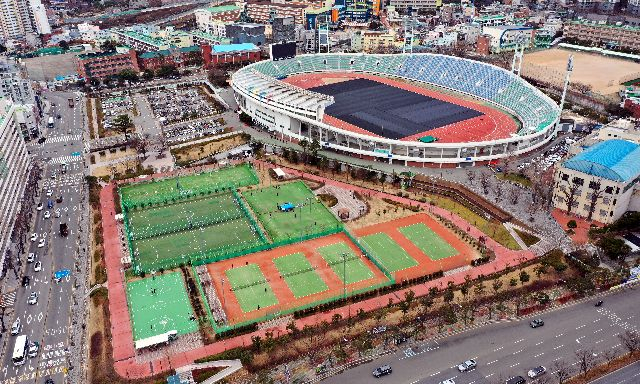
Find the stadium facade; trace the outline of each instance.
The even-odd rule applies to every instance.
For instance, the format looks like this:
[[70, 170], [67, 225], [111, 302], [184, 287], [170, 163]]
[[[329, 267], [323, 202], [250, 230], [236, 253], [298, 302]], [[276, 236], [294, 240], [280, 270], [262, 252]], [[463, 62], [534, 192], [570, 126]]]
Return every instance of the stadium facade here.
[[[425, 53], [421, 54], [325, 54], [303, 55], [290, 59], [275, 61], [263, 61], [246, 66], [232, 76], [232, 85], [240, 110], [252, 117], [254, 122], [286, 140], [318, 139], [323, 148], [367, 159], [412, 166], [450, 167], [481, 164], [510, 155], [522, 154], [542, 145], [554, 137], [556, 124], [561, 110], [555, 102], [521, 78], [510, 72], [491, 65], [456, 57]], [[357, 73], [395, 79], [438, 89], [447, 94], [458, 94], [462, 98], [473, 99], [507, 113], [519, 121], [519, 129], [506, 137], [487, 141], [427, 142], [392, 139], [344, 129], [327, 123], [324, 118], [326, 108], [335, 102], [334, 97], [300, 88], [282, 81], [286, 77], [300, 74], [335, 73], [341, 72]]]

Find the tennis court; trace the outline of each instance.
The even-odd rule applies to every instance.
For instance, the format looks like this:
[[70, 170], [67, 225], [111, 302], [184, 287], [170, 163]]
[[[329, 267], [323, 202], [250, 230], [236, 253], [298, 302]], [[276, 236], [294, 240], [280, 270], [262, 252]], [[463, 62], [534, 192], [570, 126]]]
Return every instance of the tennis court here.
[[295, 297], [298, 298], [307, 296], [328, 290], [328, 286], [319, 276], [303, 253], [295, 253], [276, 258], [273, 260], [280, 274], [284, 279]]
[[244, 313], [265, 308], [278, 304], [278, 301], [275, 295], [260, 268], [257, 264], [248, 264], [243, 266], [230, 269], [225, 272], [231, 287]]
[[388, 235], [385, 233], [376, 233], [359, 238], [361, 243], [370, 253], [377, 260], [390, 272], [394, 272], [406, 269], [418, 265], [418, 262], [413, 258], [398, 244]]
[[[338, 242], [327, 246], [319, 247], [317, 250], [341, 281], [350, 284], [373, 278], [374, 274], [354, 251], [345, 242]], [[346, 262], [344, 264], [343, 255], [346, 255]]]
[[149, 277], [128, 283], [126, 287], [134, 340], [138, 340], [175, 330], [180, 334], [187, 334], [198, 330], [198, 324], [194, 316], [181, 273], [177, 272], [172, 272], [153, 277]]
[[401, 227], [398, 230], [421, 250], [426, 255], [432, 260], [438, 260], [450, 257], [458, 254], [459, 252], [431, 229], [422, 223], [418, 223], [409, 226]]
[[[310, 189], [301, 181], [288, 183], [252, 191], [244, 191], [243, 196], [257, 216], [274, 243], [275, 242], [306, 237], [329, 231], [339, 231], [343, 226], [332, 213], [318, 200]], [[285, 211], [279, 208], [286, 203], [292, 204], [295, 208]]]
[[188, 195], [211, 191], [212, 192], [223, 189], [236, 188], [245, 186], [258, 184], [259, 180], [251, 165], [247, 164], [242, 164], [237, 166], [223, 168], [213, 171], [197, 174], [168, 178], [155, 181], [145, 182], [138, 183], [120, 188], [120, 192], [122, 201], [125, 206], [137, 206], [151, 202], [157, 203]]
[[220, 223], [241, 218], [244, 215], [232, 193], [225, 193], [198, 199], [142, 209], [130, 210], [127, 215], [132, 239], [142, 239]]

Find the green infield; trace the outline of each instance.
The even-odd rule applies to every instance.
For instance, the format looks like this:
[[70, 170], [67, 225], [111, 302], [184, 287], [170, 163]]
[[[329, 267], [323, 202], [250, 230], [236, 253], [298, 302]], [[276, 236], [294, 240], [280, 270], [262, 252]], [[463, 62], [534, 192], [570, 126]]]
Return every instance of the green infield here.
[[[371, 270], [349, 246], [343, 242], [320, 247], [317, 250], [323, 258], [330, 266], [334, 272], [345, 284], [350, 284], [373, 278], [374, 274]], [[346, 255], [346, 264], [343, 259], [343, 255]]]
[[248, 164], [243, 164], [238, 166], [222, 168], [214, 171], [197, 174], [168, 178], [155, 181], [137, 183], [120, 188], [120, 194], [124, 205], [131, 207], [138, 206], [152, 202], [159, 203], [170, 201], [174, 198], [178, 198], [190, 195], [211, 192], [223, 189], [236, 188], [245, 186], [258, 184], [259, 180], [253, 168]]
[[130, 232], [133, 239], [143, 239], [211, 225], [240, 218], [244, 216], [232, 192], [165, 205], [141, 209], [130, 210], [127, 214]]
[[132, 249], [142, 270], [149, 271], [167, 267], [202, 259], [221, 258], [228, 254], [264, 244], [264, 242], [246, 218], [239, 218], [214, 225], [150, 238], [132, 241]]
[[230, 269], [225, 272], [230, 284], [243, 312], [248, 312], [269, 307], [279, 303], [275, 295], [260, 268], [256, 263]]
[[361, 243], [369, 252], [372, 256], [380, 262], [380, 264], [390, 272], [394, 272], [406, 269], [418, 265], [417, 261], [410, 256], [406, 251], [389, 236], [385, 233], [375, 233], [377, 234], [368, 235], [360, 238]]
[[179, 272], [174, 272], [138, 280], [128, 283], [126, 287], [127, 297], [132, 325], [134, 341], [165, 333], [175, 329], [180, 335], [198, 331], [198, 324], [194, 316], [189, 299], [187, 295], [182, 276]]
[[441, 259], [450, 257], [458, 254], [459, 252], [430, 228], [423, 223], [418, 223], [408, 226], [399, 228], [398, 230], [428, 256], [430, 259], [435, 261]]
[[[274, 242], [296, 239], [308, 238], [321, 233], [335, 233], [341, 229], [342, 225], [334, 215], [319, 201], [308, 187], [301, 181], [288, 183], [252, 191], [243, 192], [244, 197]], [[285, 210], [281, 209], [287, 204], [291, 207]]]
[[328, 290], [327, 285], [313, 268], [311, 264], [303, 253], [296, 253], [276, 258], [273, 260], [281, 276], [283, 276], [289, 288], [296, 298], [307, 296]]

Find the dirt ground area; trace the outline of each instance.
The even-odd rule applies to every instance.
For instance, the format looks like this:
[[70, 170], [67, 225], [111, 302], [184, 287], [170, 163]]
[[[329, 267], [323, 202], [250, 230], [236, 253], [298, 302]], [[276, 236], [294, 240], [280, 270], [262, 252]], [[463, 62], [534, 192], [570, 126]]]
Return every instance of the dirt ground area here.
[[640, 77], [640, 65], [632, 61], [607, 57], [597, 54], [593, 54], [562, 49], [550, 49], [531, 53], [525, 55], [522, 73], [527, 76], [562, 84], [564, 78], [569, 56], [574, 54], [574, 66], [571, 81], [591, 85], [594, 91], [603, 95], [609, 95], [616, 92], [622, 88], [622, 83], [631, 79]]
[[134, 158], [129, 160], [125, 160], [121, 162], [116, 163], [105, 166], [100, 166], [93, 168], [91, 172], [92, 176], [101, 177], [106, 176], [110, 176], [115, 173], [116, 174], [124, 174], [129, 169], [136, 169], [136, 162]]
[[214, 140], [173, 149], [172, 152], [178, 162], [187, 162], [201, 160], [212, 155], [229, 150], [244, 144], [248, 141], [239, 134], [219, 140], [214, 139]]
[[404, 210], [400, 207], [387, 203], [380, 198], [364, 196], [362, 198], [369, 207], [369, 211], [364, 215], [354, 220], [348, 221], [345, 224], [349, 230], [355, 230], [361, 228], [388, 221], [405, 217], [413, 213], [407, 210]]

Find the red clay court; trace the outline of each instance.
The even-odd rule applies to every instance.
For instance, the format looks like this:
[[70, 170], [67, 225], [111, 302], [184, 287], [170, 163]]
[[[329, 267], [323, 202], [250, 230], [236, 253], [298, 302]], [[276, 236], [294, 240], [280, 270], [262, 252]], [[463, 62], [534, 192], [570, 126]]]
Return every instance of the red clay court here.
[[[347, 291], [350, 292], [385, 283], [389, 281], [383, 273], [365, 257], [357, 246], [343, 233], [337, 234], [247, 255], [223, 261], [208, 264], [207, 267], [230, 324], [234, 324], [262, 317], [328, 299], [338, 297], [343, 294], [342, 262], [329, 264], [330, 257], [324, 250], [334, 247], [349, 247], [343, 249], [358, 258], [348, 261], [348, 271], [359, 269], [359, 274], [363, 279], [349, 277], [347, 272]], [[247, 265], [256, 264], [267, 280], [269, 294], [273, 293], [277, 299], [277, 304], [247, 312], [243, 311], [240, 301], [227, 281], [223, 288], [222, 277], [227, 276], [227, 270], [242, 268]], [[325, 284], [327, 289], [320, 292], [302, 297], [296, 298], [287, 282], [287, 278], [283, 278], [274, 260], [283, 257], [292, 255], [302, 253]], [[363, 269], [371, 271], [363, 276]]]
[[[425, 136], [432, 136], [442, 143], [454, 143], [486, 141], [508, 138], [519, 130], [516, 120], [507, 114], [487, 104], [468, 98], [458, 97], [449, 93], [439, 92], [431, 88], [422, 87], [398, 80], [377, 76], [359, 73], [317, 73], [313, 74], [303, 74], [291, 76], [281, 81], [306, 89], [314, 88], [356, 79], [366, 79], [438, 100], [477, 111], [481, 115], [400, 138], [400, 140], [415, 141]], [[378, 137], [382, 136], [325, 113], [323, 120], [327, 124], [354, 132]]]

